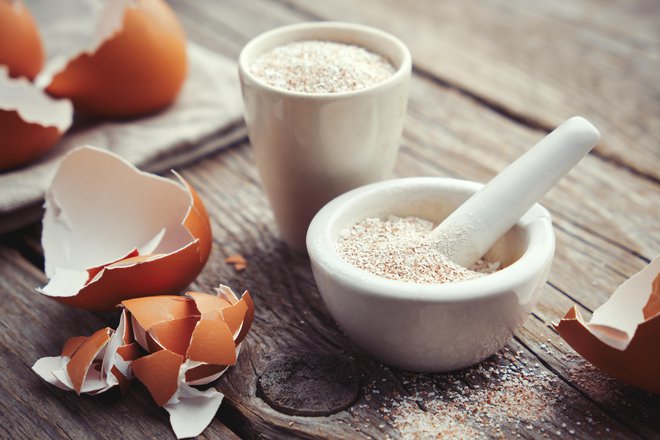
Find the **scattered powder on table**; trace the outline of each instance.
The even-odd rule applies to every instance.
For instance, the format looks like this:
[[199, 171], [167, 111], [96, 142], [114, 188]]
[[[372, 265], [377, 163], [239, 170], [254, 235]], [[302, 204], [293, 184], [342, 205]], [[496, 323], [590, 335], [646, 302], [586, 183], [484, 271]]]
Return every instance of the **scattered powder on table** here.
[[366, 218], [341, 231], [338, 243], [338, 252], [350, 263], [373, 274], [390, 279], [424, 284], [453, 282], [477, 278], [496, 271], [499, 267], [499, 262], [491, 263], [481, 260], [468, 269], [454, 263], [438, 252], [436, 244], [428, 238], [434, 227], [433, 222], [416, 217], [402, 217], [391, 216], [384, 220], [377, 218]]
[[377, 380], [366, 384], [364, 392], [364, 403], [358, 403], [358, 409], [376, 408], [382, 419], [382, 428], [387, 424], [394, 428], [402, 439], [482, 439], [522, 437], [527, 438], [543, 438], [568, 435], [577, 431], [583, 434], [593, 429], [580, 421], [574, 426], [560, 423], [575, 417], [575, 410], [569, 411], [572, 403], [579, 395], [531, 357], [521, 351], [512, 351], [508, 347], [487, 360], [467, 369], [445, 374], [418, 374], [403, 372], [397, 373], [403, 387], [403, 391], [389, 391], [386, 383]]
[[257, 57], [250, 67], [251, 73], [268, 84], [286, 90], [309, 93], [336, 93], [352, 91], [373, 86], [385, 80], [394, 74], [395, 70], [391, 63], [384, 57], [357, 46], [325, 41], [310, 40], [289, 43], [275, 48]]

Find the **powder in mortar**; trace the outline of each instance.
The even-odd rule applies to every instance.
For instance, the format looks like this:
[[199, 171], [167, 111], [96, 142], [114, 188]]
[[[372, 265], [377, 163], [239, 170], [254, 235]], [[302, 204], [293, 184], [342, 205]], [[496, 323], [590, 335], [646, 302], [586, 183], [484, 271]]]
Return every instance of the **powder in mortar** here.
[[428, 238], [434, 227], [432, 222], [416, 217], [402, 217], [391, 216], [384, 220], [377, 218], [366, 218], [343, 230], [340, 234], [337, 251], [350, 263], [373, 274], [389, 279], [424, 284], [453, 282], [477, 278], [496, 271], [500, 263], [491, 263], [481, 260], [468, 269], [454, 263], [438, 252], [437, 245]]
[[294, 42], [279, 46], [257, 57], [250, 67], [251, 73], [268, 84], [286, 90], [308, 93], [336, 93], [353, 91], [373, 86], [385, 80], [394, 74], [395, 70], [391, 63], [384, 57], [358, 46], [317, 40], [307, 40]]

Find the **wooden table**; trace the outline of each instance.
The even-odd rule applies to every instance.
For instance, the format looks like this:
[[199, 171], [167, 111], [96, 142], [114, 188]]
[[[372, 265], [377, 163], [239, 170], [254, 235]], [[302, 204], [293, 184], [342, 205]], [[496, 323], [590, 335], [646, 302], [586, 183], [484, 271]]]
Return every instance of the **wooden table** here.
[[[257, 308], [254, 328], [244, 344], [239, 361], [216, 385], [226, 396], [216, 418], [202, 436], [209, 438], [397, 438], [413, 435], [447, 437], [497, 437], [660, 438], [660, 398], [624, 385], [596, 371], [564, 344], [550, 325], [576, 303], [585, 315], [603, 303], [619, 284], [642, 267], [660, 251], [660, 5], [657, 0], [569, 1], [484, 0], [479, 2], [346, 0], [315, 2], [300, 0], [173, 1], [191, 39], [235, 59], [248, 39], [279, 25], [310, 20], [346, 20], [377, 26], [400, 37], [411, 49], [415, 65], [407, 120], [396, 170], [397, 176], [451, 176], [485, 182], [559, 123], [574, 114], [584, 115], [602, 130], [603, 142], [541, 201], [553, 214], [557, 245], [556, 257], [543, 297], [522, 329], [500, 353], [476, 367], [452, 374], [416, 375], [384, 367], [356, 347], [333, 322], [320, 299], [306, 258], [292, 254], [279, 240], [260, 184], [247, 138], [180, 171], [199, 191], [212, 215], [215, 245], [208, 265], [192, 287], [207, 292], [220, 282], [252, 292]], [[166, 413], [154, 405], [143, 386], [134, 384], [128, 396], [77, 397], [45, 384], [29, 370], [38, 357], [57, 354], [66, 338], [116, 324], [117, 315], [73, 310], [50, 301], [33, 291], [45, 282], [39, 224], [0, 238], [0, 352], [0, 438], [172, 438]], [[326, 417], [289, 416], [276, 411], [256, 395], [256, 381], [272, 359], [282, 354], [330, 354], [354, 361], [362, 375], [359, 399], [348, 409]], [[226, 256], [239, 252], [248, 259], [248, 268], [240, 273], [222, 262]]]

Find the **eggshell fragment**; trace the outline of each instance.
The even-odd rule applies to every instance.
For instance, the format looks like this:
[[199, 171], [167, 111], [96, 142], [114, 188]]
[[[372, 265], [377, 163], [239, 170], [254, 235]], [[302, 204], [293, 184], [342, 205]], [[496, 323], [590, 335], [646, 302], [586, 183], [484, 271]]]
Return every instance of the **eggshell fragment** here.
[[100, 116], [113, 117], [131, 117], [156, 111], [168, 105], [175, 99], [186, 77], [187, 63], [185, 34], [175, 14], [163, 0], [108, 0], [98, 22], [96, 39], [93, 44], [69, 60], [53, 63], [37, 80], [52, 96], [71, 98], [77, 110]]
[[580, 354], [587, 360], [606, 373], [631, 385], [660, 395], [660, 298], [660, 255], [647, 266], [622, 284], [612, 295], [608, 301], [595, 311], [589, 323], [585, 323], [575, 305], [559, 323], [554, 326], [561, 336]]
[[177, 293], [186, 287], [203, 269], [211, 250], [211, 226], [204, 205], [194, 190], [179, 176], [181, 184], [152, 174], [142, 172], [116, 155], [90, 146], [73, 150], [62, 160], [46, 198], [42, 242], [45, 258], [45, 272], [51, 281], [40, 292], [64, 304], [92, 310], [111, 310], [123, 300], [130, 298]]
[[103, 392], [117, 385], [125, 392], [127, 383], [132, 379], [132, 373], [130, 369], [131, 362], [142, 354], [136, 349], [137, 345], [133, 343], [130, 336], [126, 332], [127, 321], [126, 314], [122, 313], [117, 331], [107, 328], [102, 329], [87, 337], [73, 337], [66, 341], [60, 356], [42, 358], [38, 360], [32, 368], [44, 380], [63, 390], [74, 391], [78, 394], [85, 393], [96, 395]]
[[67, 100], [54, 100], [45, 94], [24, 78], [14, 79], [10, 78], [6, 67], [0, 65], [0, 171], [10, 169], [31, 161], [44, 153], [54, 146], [65, 131], [71, 126], [73, 115], [73, 109], [71, 103]]
[[24, 76], [32, 80], [42, 68], [44, 63], [44, 50], [36, 23], [29, 11], [20, 0], [0, 0], [0, 49], [0, 64], [8, 67], [10, 76], [14, 78]]
[[135, 375], [147, 388], [158, 406], [164, 406], [174, 394], [178, 387], [178, 375], [180, 367], [183, 362], [183, 356], [164, 349], [143, 357], [137, 360], [133, 363], [133, 371]]
[[[220, 286], [215, 295], [190, 291], [186, 297], [172, 296], [159, 296], [131, 299], [122, 302], [123, 310], [118, 328], [114, 330], [108, 328], [100, 330], [89, 337], [74, 337], [67, 341], [59, 357], [42, 358], [35, 363], [33, 370], [45, 380], [61, 389], [96, 395], [118, 384], [124, 393], [133, 375], [144, 384], [157, 405], [168, 411], [173, 429], [178, 438], [197, 436], [209, 425], [220, 405], [224, 395], [213, 388], [201, 391], [191, 386], [210, 383], [218, 378], [229, 366], [236, 363], [240, 342], [251, 326], [254, 315], [254, 306], [247, 290], [240, 299], [227, 286]], [[138, 346], [147, 348], [145, 353]], [[233, 320], [231, 326], [226, 318]]]
[[228, 264], [232, 264], [234, 265], [234, 269], [238, 272], [244, 270], [247, 266], [247, 262], [243, 256], [239, 254], [236, 254], [225, 258], [224, 262]]

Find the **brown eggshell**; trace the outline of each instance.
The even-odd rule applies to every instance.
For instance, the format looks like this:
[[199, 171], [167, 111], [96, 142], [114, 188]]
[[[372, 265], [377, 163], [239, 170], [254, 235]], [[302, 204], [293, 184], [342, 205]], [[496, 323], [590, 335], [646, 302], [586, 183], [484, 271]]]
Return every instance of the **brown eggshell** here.
[[134, 361], [131, 365], [134, 374], [147, 388], [158, 406], [164, 406], [178, 389], [178, 378], [179, 370], [183, 361], [183, 356], [172, 352], [168, 350], [160, 350], [155, 353], [142, 357]]
[[188, 292], [187, 295], [194, 299], [200, 312], [204, 315], [211, 312], [216, 311], [220, 313], [232, 333], [236, 335], [235, 342], [238, 346], [248, 332], [251, 326], [254, 315], [254, 305], [248, 291], [245, 291], [240, 300], [235, 296], [231, 290], [224, 286], [218, 289], [219, 296], [215, 296], [197, 292]]
[[71, 358], [76, 351], [88, 337], [82, 336], [77, 336], [73, 337], [70, 337], [65, 343], [63, 347], [61, 352], [61, 356]]
[[80, 394], [84, 382], [88, 372], [95, 358], [107, 343], [110, 339], [112, 329], [107, 327], [96, 332], [85, 339], [75, 352], [67, 366], [67, 372], [77, 394]]
[[[42, 68], [44, 63], [44, 50], [37, 26], [28, 9], [23, 5], [22, 1], [0, 0], [0, 49], [0, 65], [8, 65], [10, 77], [17, 77], [24, 76], [32, 80]], [[0, 133], [7, 134], [2, 129], [0, 124]]]
[[134, 342], [120, 347], [117, 350], [117, 354], [122, 357], [123, 360], [128, 361], [132, 361], [137, 359], [143, 354], [138, 344]]
[[[89, 147], [73, 150], [62, 162], [47, 198], [42, 241], [46, 259], [46, 273], [51, 279], [41, 292], [64, 304], [92, 310], [111, 310], [122, 301], [131, 298], [178, 293], [198, 275], [208, 260], [212, 241], [210, 223], [203, 204], [196, 193], [183, 179], [181, 185], [157, 176], [141, 172], [114, 154]], [[142, 247], [147, 250], [147, 254], [124, 258], [130, 251]], [[124, 205], [133, 206], [132, 212], [126, 212]], [[107, 201], [111, 205], [99, 206], [100, 200]], [[88, 275], [82, 275], [81, 270], [86, 270]], [[132, 229], [123, 224], [133, 224]], [[96, 176], [108, 176], [101, 180]], [[121, 224], [121, 228], [110, 225]]]
[[[24, 78], [16, 79], [9, 78], [7, 68], [3, 66], [0, 69], [0, 171], [11, 169], [24, 164], [42, 155], [55, 145], [64, 132], [69, 128], [72, 122], [73, 112], [70, 102], [53, 100]], [[13, 45], [11, 44], [0, 44], [0, 48]], [[4, 1], [0, 0], [0, 6]], [[4, 41], [0, 36], [0, 42]]]
[[254, 320], [254, 310], [255, 306], [248, 291], [245, 291], [242, 297], [241, 296], [241, 301], [244, 301], [247, 306], [247, 310], [245, 316], [243, 324], [239, 333], [235, 340], [235, 344], [240, 344], [244, 339], [251, 328], [252, 324]]
[[199, 320], [199, 316], [189, 316], [184, 318], [165, 321], [155, 325], [149, 329], [149, 333], [158, 345], [158, 347], [150, 347], [150, 351], [155, 351], [159, 349], [165, 349], [181, 355], [185, 356], [188, 349], [191, 343], [191, 338]]
[[199, 313], [194, 303], [187, 298], [179, 296], [167, 295], [162, 296], [136, 298], [123, 301], [122, 306], [126, 308], [145, 331], [149, 331], [154, 325], [167, 321], [175, 319], [182, 319]]
[[218, 311], [218, 312], [231, 305], [231, 302], [219, 296], [214, 295], [210, 295], [206, 293], [196, 292], [187, 292], [186, 295], [193, 299], [196, 307], [202, 315], [212, 312]]
[[9, 111], [0, 110], [0, 133], [2, 133], [0, 140], [0, 151], [7, 153], [0, 156], [0, 171], [10, 169], [26, 163], [39, 156], [48, 150], [55, 144], [62, 134], [54, 127], [45, 127], [38, 124], [28, 123], [23, 120], [16, 111]]
[[[621, 286], [608, 302], [617, 301], [613, 310], [622, 315], [638, 315], [641, 320], [631, 336], [627, 336], [627, 332], [614, 326], [614, 322], [611, 328], [602, 323], [594, 327], [591, 323], [585, 323], [575, 305], [559, 323], [554, 326], [563, 339], [577, 352], [595, 366], [610, 375], [632, 386], [660, 395], [660, 301], [660, 258], [656, 258], [652, 263]], [[630, 307], [638, 307], [637, 310], [626, 311], [627, 302], [633, 303]], [[637, 298], [649, 298], [640, 308]], [[646, 283], [640, 283], [640, 278], [645, 278]], [[637, 284], [629, 283], [637, 278]], [[649, 290], [644, 291], [643, 285]]]
[[185, 374], [185, 380], [189, 383], [193, 383], [199, 381], [206, 383], [208, 383], [208, 378], [220, 374], [229, 367], [226, 365], [219, 365], [203, 364], [196, 367], [189, 369]]
[[[126, 6], [120, 28], [93, 50], [82, 53], [69, 61], [65, 68], [54, 76], [46, 91], [56, 97], [66, 97], [72, 100], [76, 109], [99, 116], [114, 117], [131, 117], [153, 112], [167, 106], [175, 99], [186, 77], [187, 63], [185, 34], [175, 14], [163, 0], [135, 0]], [[111, 0], [108, 8], [117, 7], [122, 3]]]
[[114, 375], [117, 380], [120, 390], [121, 394], [124, 395], [128, 392], [130, 385], [131, 381], [114, 365], [111, 369], [111, 374]]
[[233, 334], [226, 323], [217, 312], [207, 314], [197, 323], [188, 346], [185, 358], [195, 361], [203, 362], [207, 364], [224, 365], [234, 365], [236, 362], [236, 346], [233, 339]]

